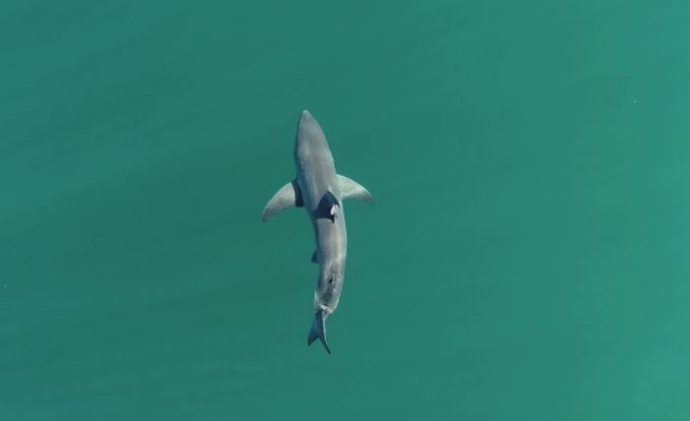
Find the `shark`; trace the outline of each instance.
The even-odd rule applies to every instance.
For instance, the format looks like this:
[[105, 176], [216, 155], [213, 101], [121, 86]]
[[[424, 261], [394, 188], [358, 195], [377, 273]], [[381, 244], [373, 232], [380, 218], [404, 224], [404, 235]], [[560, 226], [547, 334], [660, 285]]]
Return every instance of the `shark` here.
[[319, 273], [314, 294], [314, 316], [307, 340], [308, 346], [318, 339], [330, 355], [331, 350], [326, 337], [326, 320], [337, 308], [343, 288], [347, 255], [347, 232], [343, 200], [350, 199], [373, 203], [373, 197], [367, 189], [352, 179], [337, 173], [333, 157], [323, 130], [318, 122], [308, 110], [303, 110], [298, 121], [294, 149], [295, 177], [280, 188], [266, 204], [262, 213], [262, 218], [265, 222], [282, 210], [294, 207], [304, 207], [312, 226], [315, 238], [316, 248], [311, 257], [311, 261], [319, 265]]

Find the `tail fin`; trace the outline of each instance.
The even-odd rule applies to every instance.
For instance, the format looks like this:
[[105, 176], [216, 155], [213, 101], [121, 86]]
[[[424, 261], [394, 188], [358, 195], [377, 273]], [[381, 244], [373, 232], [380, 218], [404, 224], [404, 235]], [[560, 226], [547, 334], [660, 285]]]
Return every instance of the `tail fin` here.
[[331, 351], [326, 339], [326, 330], [325, 321], [327, 316], [323, 310], [318, 310], [315, 315], [308, 338], [308, 345], [311, 345], [316, 339], [320, 339], [326, 350], [330, 355]]

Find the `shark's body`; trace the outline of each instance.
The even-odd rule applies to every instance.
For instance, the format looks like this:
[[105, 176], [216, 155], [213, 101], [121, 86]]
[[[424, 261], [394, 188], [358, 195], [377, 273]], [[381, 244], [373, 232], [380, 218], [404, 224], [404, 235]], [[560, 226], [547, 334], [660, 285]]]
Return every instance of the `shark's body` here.
[[262, 219], [267, 220], [276, 213], [286, 208], [296, 206], [305, 208], [314, 229], [316, 248], [311, 260], [319, 264], [320, 270], [314, 297], [315, 316], [308, 338], [308, 344], [320, 339], [327, 351], [331, 352], [326, 340], [325, 320], [335, 311], [342, 291], [347, 253], [347, 236], [344, 210], [342, 200], [349, 198], [372, 201], [372, 197], [366, 189], [349, 178], [337, 174], [332, 155], [325, 136], [319, 124], [306, 109], [301, 115], [298, 125], [294, 153], [296, 172], [295, 179], [281, 188], [265, 206]]

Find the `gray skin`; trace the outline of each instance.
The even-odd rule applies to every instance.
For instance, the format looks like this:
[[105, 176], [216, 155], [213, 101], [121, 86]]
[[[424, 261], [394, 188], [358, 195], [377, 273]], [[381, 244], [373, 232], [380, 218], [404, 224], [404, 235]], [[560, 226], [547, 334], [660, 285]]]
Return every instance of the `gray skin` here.
[[[347, 253], [347, 235], [344, 210], [337, 180], [337, 174], [331, 152], [322, 129], [309, 112], [304, 110], [299, 121], [295, 145], [294, 157], [297, 174], [296, 179], [302, 195], [303, 203], [313, 227], [316, 244], [316, 259], [320, 267], [317, 285], [314, 296], [314, 310], [324, 312], [324, 319], [335, 311], [342, 291]], [[324, 195], [329, 192], [334, 196], [338, 203], [332, 210], [335, 214], [333, 220], [323, 217], [317, 217], [317, 208]]]
[[312, 257], [312, 261], [319, 264], [319, 275], [314, 295], [314, 308], [315, 314], [308, 340], [310, 346], [317, 338], [321, 341], [327, 351], [331, 352], [326, 340], [325, 321], [337, 308], [343, 285], [347, 252], [347, 236], [344, 211], [342, 202], [344, 198], [372, 202], [374, 201], [367, 189], [347, 177], [337, 174], [332, 155], [322, 128], [313, 116], [306, 109], [301, 115], [298, 125], [294, 153], [296, 172], [296, 178], [283, 186], [265, 206], [262, 217], [265, 222], [275, 214], [289, 207], [304, 207], [311, 222], [315, 235], [316, 249]]

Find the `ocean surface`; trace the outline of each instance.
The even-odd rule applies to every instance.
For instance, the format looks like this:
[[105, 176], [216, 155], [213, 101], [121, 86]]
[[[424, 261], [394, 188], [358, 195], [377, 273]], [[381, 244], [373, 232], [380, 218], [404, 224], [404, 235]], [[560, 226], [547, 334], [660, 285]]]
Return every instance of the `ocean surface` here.
[[[4, 1], [0, 7], [0, 421], [67, 420], [468, 420], [687, 421], [690, 415], [690, 4], [686, 1], [316, 1]], [[315, 241], [304, 209], [287, 210], [265, 224], [260, 217], [264, 204], [295, 172], [291, 154], [300, 110], [309, 109], [325, 129], [339, 172], [359, 181], [373, 193], [377, 203], [346, 202], [349, 245], [347, 276], [339, 309], [327, 322], [332, 356], [319, 345], [306, 347], [317, 268], [309, 262]]]

